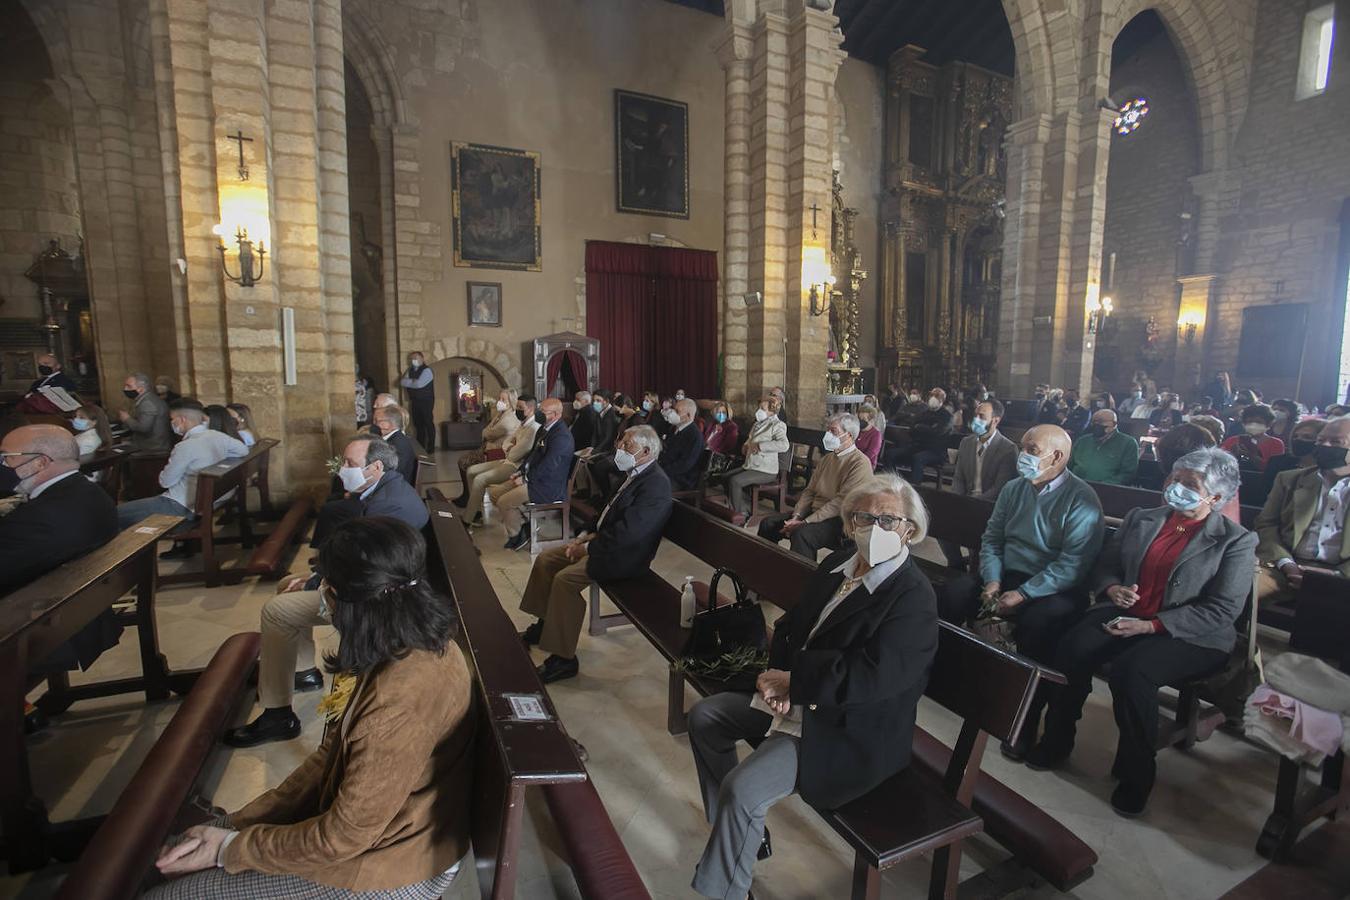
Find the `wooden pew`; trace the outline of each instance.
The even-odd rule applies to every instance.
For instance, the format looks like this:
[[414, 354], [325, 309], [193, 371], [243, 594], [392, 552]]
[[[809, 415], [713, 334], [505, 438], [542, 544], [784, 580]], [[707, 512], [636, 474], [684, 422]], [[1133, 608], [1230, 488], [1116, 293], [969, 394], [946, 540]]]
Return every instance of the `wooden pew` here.
[[[854, 896], [875, 896], [876, 872], [926, 850], [940, 850], [944, 839], [911, 830], [915, 816], [902, 820], [887, 814], [898, 809], [935, 811], [928, 824], [943, 822], [957, 842], [980, 828], [957, 813], [973, 803], [990, 835], [1048, 881], [1065, 891], [1089, 876], [1097, 856], [1068, 830], [1011, 790], [978, 770], [984, 736], [1016, 735], [1037, 681], [1053, 675], [1027, 661], [987, 646], [961, 630], [943, 623], [941, 661], [930, 680], [928, 695], [967, 721], [954, 752], [917, 728], [912, 773], [955, 788], [942, 795], [924, 795], [926, 789], [908, 780], [856, 801], [845, 821], [826, 817], [856, 850]], [[664, 536], [709, 566], [733, 568], [757, 598], [785, 609], [794, 605], [815, 564], [688, 507], [676, 504]], [[685, 683], [706, 695], [719, 686], [674, 668], [689, 633], [678, 622], [678, 590], [651, 572], [642, 577], [604, 585], [603, 590], [670, 664], [667, 725], [672, 734], [683, 733]], [[931, 896], [950, 895], [960, 857], [959, 844], [935, 856]], [[981, 670], [985, 664], [998, 669], [999, 675], [979, 675], [981, 690], [966, 693], [945, 682], [968, 670]], [[592, 622], [598, 611], [598, 592], [592, 589]], [[1011, 696], [1019, 683], [1026, 693], [1013, 703]], [[998, 682], [1000, 691], [985, 689]]]
[[232, 635], [221, 645], [80, 856], [79, 863], [57, 892], [55, 900], [132, 900], [137, 897], [165, 839], [184, 818], [202, 819], [197, 809], [184, 813], [221, 734], [234, 716], [246, 684], [258, 660], [262, 635], [252, 632]]
[[[241, 544], [246, 548], [253, 548], [254, 539], [249, 516], [246, 490], [253, 476], [263, 470], [271, 450], [280, 444], [276, 439], [263, 439], [256, 442], [245, 457], [225, 460], [196, 473], [196, 494], [194, 505], [197, 517], [189, 527], [165, 538], [175, 540], [195, 540], [200, 542], [203, 567], [201, 571], [179, 572], [161, 576], [161, 584], [172, 584], [204, 582], [208, 588], [225, 583], [237, 584], [248, 573], [247, 566], [223, 569], [216, 554], [216, 545]], [[239, 536], [216, 535], [217, 515], [224, 511], [225, 505], [217, 506], [232, 490], [235, 494], [226, 501], [234, 505]]]
[[[572, 740], [568, 737], [512, 621], [501, 606], [457, 510], [434, 488], [428, 492], [428, 573], [434, 585], [454, 599], [461, 623], [461, 642], [476, 678], [478, 731], [470, 832], [482, 897], [506, 899], [515, 895], [526, 788], [543, 787], [584, 897], [649, 897], [591, 784]], [[548, 718], [542, 721], [520, 721], [510, 700], [524, 697], [536, 702]]]
[[[1117, 523], [1131, 510], [1137, 508], [1151, 509], [1166, 505], [1161, 492], [1138, 487], [1094, 482], [1085, 482], [1094, 489], [1102, 506], [1104, 516], [1108, 521]], [[1261, 508], [1257, 506], [1240, 506], [1240, 521], [1244, 528], [1251, 529]]]
[[37, 707], [54, 716], [80, 700], [144, 691], [147, 701], [165, 700], [171, 691], [185, 693], [195, 681], [196, 673], [171, 673], [159, 649], [154, 611], [156, 542], [182, 520], [171, 516], [153, 516], [125, 530], [106, 545], [43, 576], [0, 600], [0, 825], [3, 829], [3, 850], [12, 873], [37, 868], [54, 855], [68, 858], [92, 830], [88, 822], [76, 822], [63, 827], [49, 825], [44, 805], [33, 792], [23, 728], [23, 702], [33, 683], [30, 670], [131, 591], [136, 591], [135, 611], [118, 615], [119, 620], [138, 629], [142, 676], [71, 686], [65, 672], [48, 678], [50, 688], [37, 702]]
[[313, 510], [313, 501], [307, 497], [302, 497], [291, 504], [286, 513], [267, 536], [252, 553], [245, 568], [246, 574], [275, 579], [285, 573], [293, 556], [295, 548], [302, 544], [306, 530], [305, 523]]
[[114, 448], [101, 448], [92, 453], [80, 458], [80, 470], [83, 475], [92, 477], [102, 473], [98, 483], [109, 495], [114, 502], [119, 502], [124, 472], [129, 456], [128, 448], [112, 447]]

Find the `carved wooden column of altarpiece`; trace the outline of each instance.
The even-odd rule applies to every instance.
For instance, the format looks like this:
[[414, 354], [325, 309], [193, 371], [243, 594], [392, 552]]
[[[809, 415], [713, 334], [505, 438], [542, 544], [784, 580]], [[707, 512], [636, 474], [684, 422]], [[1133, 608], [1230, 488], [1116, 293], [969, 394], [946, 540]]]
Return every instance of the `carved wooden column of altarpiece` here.
[[831, 330], [831, 348], [835, 354], [834, 360], [828, 365], [829, 395], [856, 395], [862, 392], [860, 329], [861, 286], [868, 274], [862, 266], [862, 255], [855, 238], [855, 222], [859, 210], [845, 207], [838, 173], [834, 171], [833, 176], [831, 214], [831, 269], [838, 279], [834, 290], [829, 315]]
[[964, 386], [979, 382], [991, 385], [994, 374], [1003, 231], [1002, 210], [1006, 179], [1003, 137], [1012, 115], [1012, 79], [969, 64], [954, 62], [938, 67], [922, 61], [923, 48], [902, 47], [889, 59], [885, 143], [885, 185], [881, 213], [883, 239], [879, 311], [878, 386], [893, 382], [922, 389], [935, 385]]

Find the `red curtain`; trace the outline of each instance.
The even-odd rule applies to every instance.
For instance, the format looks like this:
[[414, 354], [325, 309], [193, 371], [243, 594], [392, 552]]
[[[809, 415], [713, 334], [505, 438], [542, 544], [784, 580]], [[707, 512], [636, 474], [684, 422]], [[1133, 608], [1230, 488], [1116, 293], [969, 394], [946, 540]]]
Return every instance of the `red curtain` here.
[[[551, 393], [556, 382], [562, 375], [564, 383], [575, 390], [579, 390], [587, 386], [587, 368], [584, 358], [579, 352], [572, 350], [562, 350], [551, 357], [547, 364], [545, 390]], [[564, 372], [564, 362], [568, 371]]]
[[587, 335], [600, 340], [602, 385], [633, 395], [648, 388], [668, 396], [681, 387], [693, 397], [709, 398], [717, 395], [717, 256], [716, 252], [605, 242], [587, 242]]

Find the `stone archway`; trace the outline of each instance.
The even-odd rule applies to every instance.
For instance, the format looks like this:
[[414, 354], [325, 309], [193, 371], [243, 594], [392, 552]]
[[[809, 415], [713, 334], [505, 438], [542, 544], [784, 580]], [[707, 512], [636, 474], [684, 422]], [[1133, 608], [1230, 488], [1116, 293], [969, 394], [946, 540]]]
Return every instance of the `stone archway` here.
[[453, 335], [431, 340], [425, 352], [429, 363], [456, 357], [461, 357], [479, 360], [492, 367], [508, 387], [520, 391], [524, 380], [517, 358], [495, 342], [474, 336]]

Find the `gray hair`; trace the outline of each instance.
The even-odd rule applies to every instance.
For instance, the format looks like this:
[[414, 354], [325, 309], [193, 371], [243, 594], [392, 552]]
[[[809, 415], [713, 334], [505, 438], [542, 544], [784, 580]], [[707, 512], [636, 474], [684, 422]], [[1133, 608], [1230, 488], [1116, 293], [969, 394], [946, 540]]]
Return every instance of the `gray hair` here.
[[1172, 471], [1185, 470], [1195, 471], [1202, 476], [1207, 493], [1221, 497], [1220, 507], [1224, 506], [1238, 494], [1241, 482], [1238, 464], [1234, 456], [1228, 452], [1215, 447], [1208, 447], [1191, 451], [1180, 458], [1173, 464]]
[[372, 414], [372, 418], [376, 415], [382, 416], [390, 422], [396, 430], [402, 430], [405, 426], [405, 411], [397, 404], [388, 406], [376, 408]]
[[929, 519], [928, 511], [917, 491], [908, 481], [893, 473], [878, 473], [848, 494], [843, 501], [840, 514], [845, 526], [851, 528], [850, 515], [864, 499], [873, 496], [884, 495], [896, 498], [902, 509], [902, 515], [911, 522], [915, 530], [910, 539], [910, 545], [917, 544], [925, 539], [928, 533]]
[[579, 400], [586, 404], [592, 401], [592, 393], [588, 390], [578, 390], [574, 396], [574, 400]]
[[139, 386], [147, 390], [151, 389], [152, 383], [149, 374], [138, 372], [130, 374], [130, 378]]
[[632, 441], [640, 447], [648, 449], [651, 455], [651, 460], [655, 460], [659, 457], [662, 447], [661, 439], [653, 427], [645, 425], [639, 425], [627, 429], [623, 434], [631, 436]]
[[698, 408], [696, 403], [693, 399], [687, 398], [677, 401], [674, 405], [675, 410], [682, 414], [688, 414], [691, 418], [696, 416]]
[[349, 443], [361, 441], [367, 442], [365, 457], [365, 466], [369, 466], [377, 462], [383, 463], [384, 472], [395, 472], [399, 470], [399, 462], [398, 453], [392, 445], [383, 439], [367, 434], [357, 434]]
[[397, 401], [392, 394], [386, 393], [378, 393], [373, 402], [373, 407], [378, 408], [382, 408], [397, 405]]
[[851, 413], [844, 412], [836, 414], [827, 419], [825, 426], [827, 430], [831, 426], [836, 424], [850, 435], [856, 440], [860, 430], [860, 424], [858, 418]]

